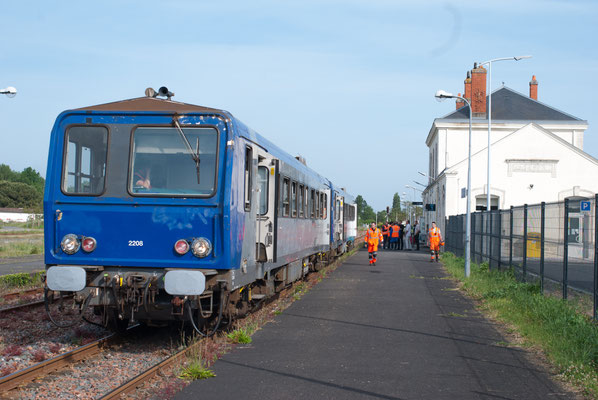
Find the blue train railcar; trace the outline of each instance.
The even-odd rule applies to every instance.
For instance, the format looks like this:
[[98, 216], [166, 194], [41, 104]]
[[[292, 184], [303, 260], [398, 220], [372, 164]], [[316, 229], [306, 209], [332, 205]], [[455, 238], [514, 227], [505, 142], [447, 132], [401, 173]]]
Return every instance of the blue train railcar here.
[[352, 247], [356, 236], [356, 204], [353, 196], [346, 192], [346, 189], [331, 184], [331, 190], [333, 194], [331, 205], [333, 212], [331, 224], [331, 249], [334, 255], [338, 255], [342, 254]]
[[169, 98], [160, 100], [150, 88], [144, 97], [70, 110], [59, 115], [53, 128], [50, 144], [44, 200], [45, 228], [46, 298], [51, 300], [60, 293], [73, 292], [80, 310], [92, 306], [114, 329], [123, 329], [133, 320], [155, 323], [172, 320], [189, 320], [200, 333], [214, 332], [222, 321], [244, 314], [265, 299], [312, 270], [318, 270], [333, 254], [330, 240], [332, 221], [331, 198], [338, 195], [327, 180], [246, 126], [226, 111], [172, 101], [166, 87], [159, 92]]
[[344, 228], [345, 240], [347, 244], [347, 248], [350, 249], [354, 246], [354, 244], [357, 234], [357, 205], [353, 196], [345, 192], [344, 195], [344, 209], [343, 213], [344, 219]]

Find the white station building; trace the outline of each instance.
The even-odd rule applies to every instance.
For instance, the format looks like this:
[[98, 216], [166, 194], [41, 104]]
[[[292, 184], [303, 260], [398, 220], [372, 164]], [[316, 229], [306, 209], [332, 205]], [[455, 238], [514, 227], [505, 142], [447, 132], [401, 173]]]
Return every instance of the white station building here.
[[[490, 192], [492, 209], [507, 209], [514, 206], [592, 197], [598, 192], [598, 160], [583, 151], [583, 137], [588, 125], [586, 121], [544, 104], [537, 99], [538, 84], [534, 76], [530, 84], [530, 97], [504, 86], [492, 92], [491, 173]], [[435, 204], [435, 211], [424, 211], [427, 223], [436, 221], [444, 233], [445, 218], [452, 215], [464, 214], [466, 210], [467, 166], [469, 119], [469, 107], [457, 101], [457, 109], [444, 117], [435, 119], [426, 140], [429, 151], [429, 182], [422, 195], [424, 204]], [[488, 130], [486, 84], [486, 69], [479, 67], [472, 70], [465, 81], [465, 98], [471, 99], [472, 107], [471, 210], [485, 210], [487, 202], [487, 154]]]

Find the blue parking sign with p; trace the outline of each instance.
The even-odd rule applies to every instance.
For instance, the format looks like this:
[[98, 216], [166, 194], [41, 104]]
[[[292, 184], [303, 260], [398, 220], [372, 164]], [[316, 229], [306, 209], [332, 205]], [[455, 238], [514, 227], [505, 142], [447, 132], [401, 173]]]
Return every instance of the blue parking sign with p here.
[[591, 211], [591, 202], [589, 201], [581, 201], [580, 204], [580, 210], [583, 211]]

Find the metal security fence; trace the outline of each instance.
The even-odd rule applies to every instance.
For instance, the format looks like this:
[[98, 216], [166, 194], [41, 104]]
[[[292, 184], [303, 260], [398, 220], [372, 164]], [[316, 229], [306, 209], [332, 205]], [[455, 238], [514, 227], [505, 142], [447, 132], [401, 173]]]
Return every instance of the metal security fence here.
[[[548, 290], [544, 286], [556, 287], [564, 299], [568, 299], [571, 290], [592, 296], [594, 318], [597, 318], [598, 296], [598, 247], [596, 240], [598, 233], [598, 195], [593, 199], [567, 199], [563, 202], [545, 203], [515, 207], [506, 210], [484, 211], [471, 213], [471, 258], [473, 262], [488, 262], [490, 269], [514, 268], [518, 277], [525, 281], [539, 280], [542, 291]], [[466, 219], [465, 215], [450, 216], [446, 221], [445, 244], [446, 250], [460, 256], [464, 256], [465, 244]]]

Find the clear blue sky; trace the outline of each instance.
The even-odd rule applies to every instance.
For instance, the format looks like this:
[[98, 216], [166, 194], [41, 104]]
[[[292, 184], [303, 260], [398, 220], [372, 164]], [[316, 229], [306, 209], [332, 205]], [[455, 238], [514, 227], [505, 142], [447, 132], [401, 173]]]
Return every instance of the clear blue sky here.
[[504, 84], [527, 95], [529, 80], [534, 73], [539, 81], [539, 100], [589, 122], [583, 149], [598, 157], [597, 100], [593, 92], [597, 88], [598, 58], [598, 3], [591, 1], [437, 1], [359, 0], [241, 1], [37, 1], [3, 1], [0, 28], [0, 87], [15, 86], [19, 92], [15, 98], [0, 97], [0, 162], [20, 171], [29, 165], [45, 174], [50, 130], [57, 114], [66, 109], [141, 96], [146, 87], [167, 86], [176, 93], [175, 100], [226, 109], [290, 153], [303, 155], [312, 168], [356, 194], [361, 194], [378, 211], [391, 203], [393, 192], [414, 194], [404, 186], [423, 179], [416, 171], [427, 171], [428, 155], [425, 140], [434, 119], [454, 110], [454, 102], [437, 103], [432, 95], [439, 89], [462, 93], [465, 74], [475, 61], [531, 53], [533, 60], [499, 63], [493, 67], [493, 90]]

